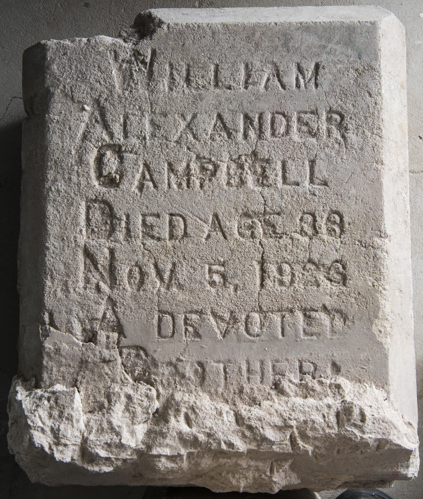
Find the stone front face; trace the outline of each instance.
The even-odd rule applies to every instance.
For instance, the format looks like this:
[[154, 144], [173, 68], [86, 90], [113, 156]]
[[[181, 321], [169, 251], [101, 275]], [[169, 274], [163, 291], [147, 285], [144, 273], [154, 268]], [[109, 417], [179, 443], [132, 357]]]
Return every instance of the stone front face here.
[[21, 327], [21, 375], [15, 382], [10, 395], [10, 448], [32, 480], [48, 483], [198, 485], [217, 491], [237, 490], [274, 492], [281, 488], [330, 488], [384, 483], [416, 474], [416, 420], [410, 274], [404, 48], [402, 26], [387, 10], [372, 8], [309, 8], [158, 10], [138, 16], [133, 28], [123, 31], [119, 39], [103, 37], [44, 42], [27, 50], [24, 59], [24, 97], [29, 117], [24, 127], [22, 230], [20, 256]]

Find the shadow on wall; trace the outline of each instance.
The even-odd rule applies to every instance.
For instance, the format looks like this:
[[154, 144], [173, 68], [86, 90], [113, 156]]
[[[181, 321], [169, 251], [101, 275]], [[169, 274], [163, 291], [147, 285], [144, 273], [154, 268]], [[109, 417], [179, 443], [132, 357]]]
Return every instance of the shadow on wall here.
[[8, 419], [7, 412], [7, 399], [12, 377], [17, 371], [18, 364], [17, 345], [19, 326], [19, 303], [17, 289], [17, 253], [20, 221], [19, 216], [20, 208], [21, 158], [21, 141], [22, 125], [20, 121], [0, 128], [0, 245], [0, 273], [1, 277], [0, 292], [1, 341], [0, 356], [0, 480], [2, 497], [25, 497], [21, 495], [14, 495], [14, 491], [9, 487], [14, 483], [19, 483], [19, 487], [24, 486], [25, 480], [16, 481], [19, 475], [23, 473], [15, 463], [13, 457], [9, 454], [7, 444]]
[[6, 458], [8, 454], [6, 439], [7, 429], [7, 416], [6, 407], [9, 388], [12, 377], [17, 371], [17, 343], [19, 323], [18, 315], [19, 309], [17, 287], [17, 253], [19, 230], [19, 217], [21, 170], [21, 136], [22, 126], [20, 121], [0, 128], [0, 249], [0, 311], [1, 323], [0, 332], [1, 336], [0, 361], [0, 458]]

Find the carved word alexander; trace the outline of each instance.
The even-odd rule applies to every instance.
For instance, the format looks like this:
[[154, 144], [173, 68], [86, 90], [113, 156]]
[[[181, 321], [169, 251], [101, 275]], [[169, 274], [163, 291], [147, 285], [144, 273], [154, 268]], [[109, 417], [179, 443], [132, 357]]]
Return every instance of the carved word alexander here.
[[[254, 140], [282, 140], [288, 138], [299, 140], [304, 139], [316, 139], [335, 138], [345, 141], [345, 116], [341, 111], [334, 109], [319, 109], [313, 108], [294, 111], [288, 111], [281, 109], [256, 113], [228, 111], [207, 113], [203, 112], [182, 113], [174, 114], [170, 112], [163, 114], [158, 113], [137, 115], [131, 114], [122, 116], [124, 127], [130, 134], [146, 141], [157, 139], [172, 142], [180, 142], [182, 138], [197, 142], [218, 139], [243, 141]], [[104, 120], [99, 115], [98, 120]], [[106, 128], [108, 123], [103, 123]]]

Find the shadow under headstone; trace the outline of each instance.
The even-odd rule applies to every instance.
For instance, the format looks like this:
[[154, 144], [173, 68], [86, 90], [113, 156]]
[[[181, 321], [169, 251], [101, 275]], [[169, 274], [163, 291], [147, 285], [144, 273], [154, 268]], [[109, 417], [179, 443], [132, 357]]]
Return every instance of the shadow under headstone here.
[[303, 489], [279, 491], [275, 494], [261, 493], [243, 493], [237, 492], [217, 493], [205, 488], [195, 487], [148, 487], [144, 495], [144, 499], [244, 499], [318, 499], [319, 496], [311, 490], [303, 488]]

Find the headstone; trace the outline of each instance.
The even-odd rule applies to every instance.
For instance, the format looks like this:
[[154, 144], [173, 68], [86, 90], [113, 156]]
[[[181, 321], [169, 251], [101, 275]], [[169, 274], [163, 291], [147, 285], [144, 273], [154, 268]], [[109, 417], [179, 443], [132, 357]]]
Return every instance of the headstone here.
[[24, 125], [20, 289], [21, 302], [20, 371], [10, 392], [10, 448], [31, 479], [51, 485], [67, 484], [198, 485], [218, 491], [274, 492], [284, 488], [321, 489], [378, 485], [415, 476], [418, 468], [409, 226], [404, 29], [393, 15], [378, 7], [163, 9], [143, 13], [119, 38], [103, 37], [42, 42], [27, 50], [24, 57], [24, 99], [28, 117]]

